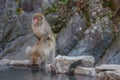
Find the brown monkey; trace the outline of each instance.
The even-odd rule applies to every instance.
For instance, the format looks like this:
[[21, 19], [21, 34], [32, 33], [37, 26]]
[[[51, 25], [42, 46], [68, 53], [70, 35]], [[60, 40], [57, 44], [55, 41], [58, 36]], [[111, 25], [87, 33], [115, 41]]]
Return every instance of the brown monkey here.
[[54, 36], [50, 26], [48, 22], [46, 21], [44, 16], [40, 13], [36, 13], [33, 15], [32, 22], [32, 30], [33, 32], [36, 36], [39, 41], [41, 41], [41, 38], [45, 36], [46, 36], [48, 37], [44, 39], [48, 39], [46, 41], [46, 43], [48, 47], [48, 49], [50, 52], [49, 59], [50, 57], [49, 62], [52, 62], [55, 57], [55, 50], [56, 44]]
[[50, 55], [50, 51], [49, 46], [52, 45], [48, 42], [50, 41], [46, 39], [49, 38], [47, 36], [43, 36], [40, 41], [38, 41], [31, 47], [28, 46], [26, 50], [26, 53], [31, 65], [35, 66], [36, 65], [40, 65], [41, 67], [41, 64], [46, 64], [46, 62], [47, 62]]

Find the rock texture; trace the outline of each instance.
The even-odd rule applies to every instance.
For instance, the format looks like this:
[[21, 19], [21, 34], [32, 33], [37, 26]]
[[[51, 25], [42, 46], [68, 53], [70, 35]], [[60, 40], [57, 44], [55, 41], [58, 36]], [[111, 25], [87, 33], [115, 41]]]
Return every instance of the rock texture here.
[[102, 72], [98, 74], [98, 76], [94, 79], [97, 80], [119, 80], [120, 78], [120, 71], [105, 71], [107, 72]]
[[115, 37], [112, 31], [113, 31], [113, 24], [108, 15], [111, 14], [111, 11], [108, 10], [102, 7], [102, 1], [100, 0], [90, 0], [89, 3], [89, 8], [90, 24], [91, 24], [89, 28], [87, 28], [87, 29], [84, 33], [84, 38], [81, 39], [83, 40], [80, 40], [73, 50], [68, 54], [73, 56], [74, 55], [78, 56], [76, 55], [91, 55], [95, 57], [96, 64], [103, 55], [106, 50], [112, 43]]
[[74, 72], [74, 69], [78, 66], [91, 67], [93, 67], [94, 63], [94, 57], [90, 56], [79, 56], [75, 57], [61, 56], [60, 55], [56, 57], [54, 61], [53, 61], [51, 65], [51, 69], [49, 70], [55, 70], [56, 73], [69, 73]]
[[83, 16], [78, 14], [75, 14], [70, 20], [67, 25], [67, 27], [62, 29], [60, 33], [58, 34], [57, 43], [56, 41], [57, 47], [57, 53], [61, 55], [68, 55], [68, 54], [70, 51], [77, 43], [83, 36], [83, 33], [87, 27], [84, 18], [83, 20]]
[[96, 68], [96, 73], [99, 73], [103, 71], [103, 72], [106, 71], [117, 71], [118, 70], [119, 72], [120, 68], [120, 65], [110, 64], [105, 65], [107, 64], [105, 64], [103, 64], [97, 67]]
[[78, 67], [74, 69], [74, 74], [86, 75], [89, 76], [87, 75], [95, 76], [95, 69], [93, 68], [87, 68], [79, 66]]
[[[120, 54], [120, 44], [119, 46], [120, 42], [120, 33], [118, 33], [117, 37], [113, 43], [107, 50], [104, 56], [103, 55], [103, 59], [102, 57], [101, 59], [98, 63], [97, 65], [103, 64], [107, 64], [105, 63], [110, 64], [119, 64], [120, 60], [119, 56]], [[120, 26], [119, 29], [120, 31]]]
[[106, 65], [105, 64], [97, 67], [96, 66], [96, 71], [95, 69], [97, 76], [96, 74], [95, 80], [119, 80], [120, 78], [120, 65], [112, 65], [114, 64]]

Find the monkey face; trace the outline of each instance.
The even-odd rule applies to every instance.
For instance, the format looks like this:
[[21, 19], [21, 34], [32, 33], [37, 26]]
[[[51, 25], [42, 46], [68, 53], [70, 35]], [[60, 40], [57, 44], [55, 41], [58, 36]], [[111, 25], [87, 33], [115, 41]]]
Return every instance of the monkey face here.
[[40, 25], [43, 21], [43, 15], [39, 13], [35, 13], [37, 14], [34, 14], [33, 19], [33, 24], [36, 25]]

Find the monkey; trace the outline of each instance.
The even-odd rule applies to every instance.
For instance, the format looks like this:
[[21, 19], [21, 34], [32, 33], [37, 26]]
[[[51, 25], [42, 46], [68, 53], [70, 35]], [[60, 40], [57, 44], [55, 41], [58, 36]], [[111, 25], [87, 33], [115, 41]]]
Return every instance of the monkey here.
[[32, 21], [32, 30], [38, 40], [41, 41], [41, 38], [46, 36], [48, 37], [44, 39], [48, 39], [46, 41], [46, 43], [48, 47], [49, 52], [50, 50], [50, 54], [49, 59], [50, 57], [49, 63], [50, 63], [54, 60], [55, 56], [55, 52], [56, 48], [55, 50], [56, 44], [56, 43], [54, 35], [51, 29], [51, 26], [50, 25], [45, 18], [43, 14], [39, 13], [35, 13], [33, 16]]
[[48, 34], [53, 35], [53, 33], [49, 24], [45, 19], [46, 18], [42, 15], [44, 14], [39, 13], [35, 13], [33, 16], [32, 21], [32, 30], [35, 35], [36, 35], [37, 39], [40, 39], [42, 35], [50, 35]]
[[29, 60], [31, 65], [34, 66], [38, 66], [45, 65], [47, 62], [50, 55], [50, 51], [49, 47], [51, 44], [50, 42], [49, 44], [49, 39], [47, 39], [48, 37], [47, 36], [43, 36], [40, 41], [37, 41], [32, 47], [28, 46], [26, 50], [26, 54]]

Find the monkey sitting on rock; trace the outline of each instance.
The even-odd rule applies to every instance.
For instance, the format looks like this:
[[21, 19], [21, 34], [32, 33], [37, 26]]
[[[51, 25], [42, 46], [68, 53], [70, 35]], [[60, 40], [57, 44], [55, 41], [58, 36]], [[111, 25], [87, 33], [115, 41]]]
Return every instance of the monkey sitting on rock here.
[[44, 16], [40, 13], [36, 13], [33, 15], [32, 22], [32, 30], [36, 37], [37, 37], [37, 41], [35, 43], [32, 47], [28, 46], [26, 50], [26, 53], [31, 65], [39, 65], [43, 64], [50, 63], [54, 60], [55, 56], [55, 50], [56, 44], [54, 36], [50, 26], [48, 22], [46, 21]]

